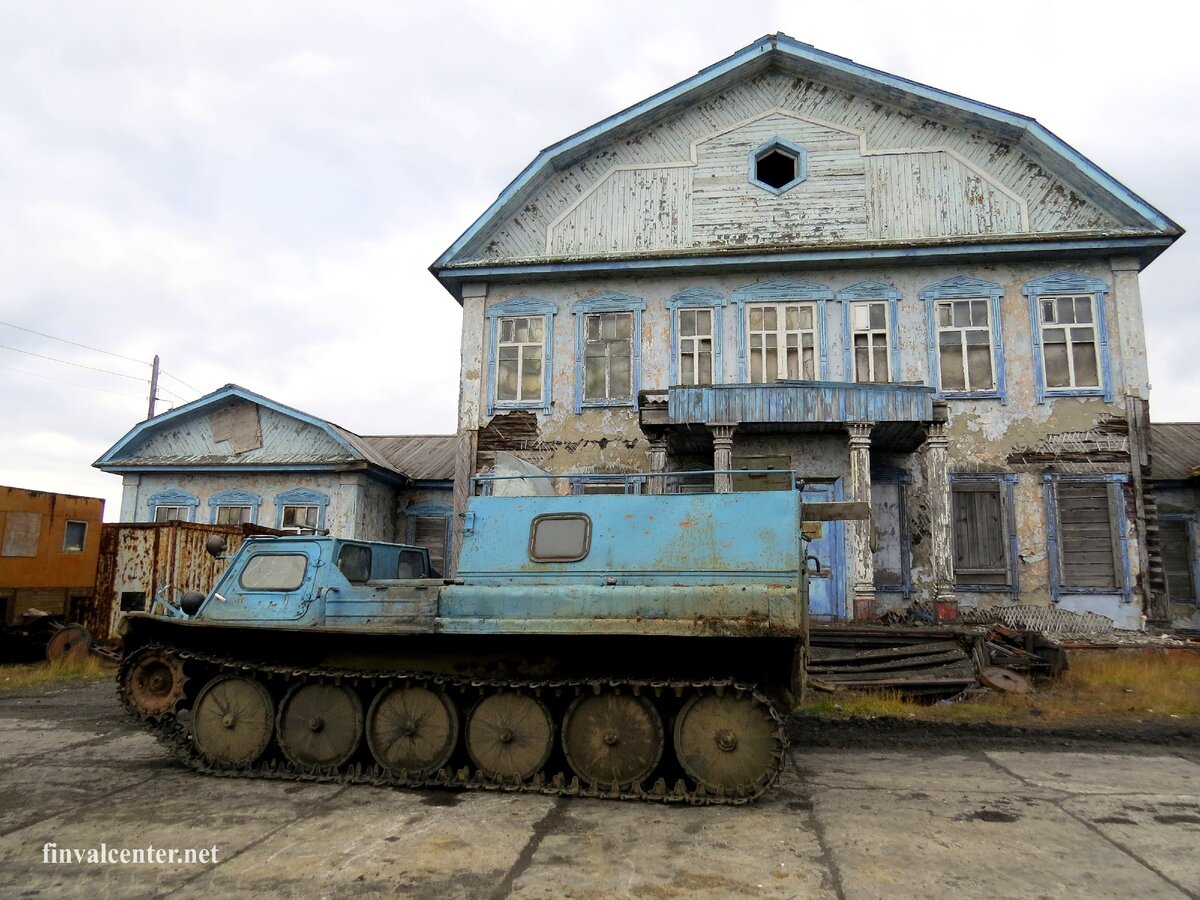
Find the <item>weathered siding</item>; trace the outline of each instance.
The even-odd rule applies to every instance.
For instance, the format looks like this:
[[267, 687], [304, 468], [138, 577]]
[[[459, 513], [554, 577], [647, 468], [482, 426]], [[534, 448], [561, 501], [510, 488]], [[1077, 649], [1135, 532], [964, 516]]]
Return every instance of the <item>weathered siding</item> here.
[[[242, 401], [210, 414], [185, 418], [169, 430], [155, 432], [140, 446], [133, 448], [117, 462], [152, 461], [168, 458], [175, 462], [209, 463], [232, 462], [243, 464], [320, 462], [352, 459], [352, 455], [320, 428], [262, 406]], [[259, 425], [257, 434], [252, 430], [255, 419]], [[238, 427], [231, 427], [231, 419]]]
[[[618, 139], [568, 168], [548, 174], [517, 211], [465, 247], [458, 260], [534, 258], [546, 255], [581, 255], [631, 251], [810, 242], [816, 238], [858, 240], [1027, 232], [1052, 233], [1117, 228], [1123, 223], [1088, 201], [1009, 138], [985, 134], [970, 123], [930, 118], [879, 98], [854, 94], [805, 78], [769, 72], [727, 88], [641, 131], [635, 139]], [[747, 182], [748, 152], [758, 146], [751, 135], [780, 136], [810, 148], [811, 180], [777, 198]], [[650, 226], [640, 239], [636, 230]]]

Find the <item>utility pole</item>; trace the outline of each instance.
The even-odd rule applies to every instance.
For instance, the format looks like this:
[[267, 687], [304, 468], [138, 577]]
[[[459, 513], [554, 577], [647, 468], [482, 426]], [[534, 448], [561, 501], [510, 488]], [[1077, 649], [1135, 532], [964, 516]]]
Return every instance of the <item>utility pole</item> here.
[[148, 419], [153, 418], [155, 414], [155, 407], [160, 368], [160, 358], [156, 354], [153, 359], [150, 386], [148, 410]]

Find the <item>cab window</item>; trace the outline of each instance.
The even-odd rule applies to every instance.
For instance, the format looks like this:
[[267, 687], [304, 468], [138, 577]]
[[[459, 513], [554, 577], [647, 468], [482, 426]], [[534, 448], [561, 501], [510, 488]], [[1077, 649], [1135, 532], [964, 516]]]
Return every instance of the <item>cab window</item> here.
[[371, 569], [371, 551], [369, 547], [351, 544], [343, 544], [339, 552], [337, 566], [347, 580], [352, 583], [361, 583], [369, 580]]
[[279, 591], [283, 592], [295, 590], [303, 583], [307, 567], [307, 557], [302, 554], [260, 554], [252, 557], [246, 564], [240, 579], [241, 586], [246, 590], [269, 591]]

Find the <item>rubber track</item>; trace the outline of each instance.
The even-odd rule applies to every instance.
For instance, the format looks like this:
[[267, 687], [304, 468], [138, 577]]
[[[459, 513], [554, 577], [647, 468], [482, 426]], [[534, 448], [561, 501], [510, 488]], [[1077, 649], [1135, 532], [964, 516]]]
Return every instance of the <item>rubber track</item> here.
[[364, 767], [360, 762], [342, 769], [298, 766], [283, 758], [243, 765], [215, 762], [202, 755], [191, 739], [188, 724], [174, 712], [151, 718], [141, 715], [130, 702], [124, 684], [130, 655], [126, 655], [116, 676], [121, 703], [190, 769], [208, 775], [395, 787], [486, 790], [546, 795], [704, 805], [741, 805], [759, 799], [779, 778], [788, 744], [783, 720], [769, 699], [753, 686], [729, 680], [681, 681], [615, 680], [517, 680], [481, 679], [433, 674], [261, 665], [153, 644], [139, 648], [174, 654], [182, 660], [185, 668], [208, 667], [207, 680], [220, 675], [254, 676], [263, 680], [301, 678], [369, 686], [370, 693], [398, 684], [427, 685], [482, 693], [505, 690], [524, 690], [539, 696], [542, 692], [592, 692], [604, 687], [617, 687], [655, 696], [667, 691], [676, 693], [709, 691], [720, 694], [730, 690], [751, 696], [776, 724], [774, 762], [752, 791], [731, 792], [699, 783], [690, 789], [682, 777], [669, 787], [661, 778], [648, 787], [642, 782], [625, 789], [582, 782], [577, 776], [558, 773], [547, 779], [542, 772], [525, 781], [511, 777], [490, 779], [465, 767], [457, 770], [441, 769], [433, 777], [411, 778], [406, 770], [395, 772], [376, 764]]

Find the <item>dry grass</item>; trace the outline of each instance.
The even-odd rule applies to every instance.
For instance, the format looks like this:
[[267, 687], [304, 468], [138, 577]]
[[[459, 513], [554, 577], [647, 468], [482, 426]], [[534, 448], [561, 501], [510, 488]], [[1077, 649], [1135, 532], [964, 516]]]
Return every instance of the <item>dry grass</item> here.
[[1032, 695], [988, 693], [970, 700], [929, 704], [906, 700], [894, 691], [863, 693], [811, 694], [803, 710], [812, 714], [840, 717], [895, 717], [927, 721], [980, 722], [1020, 725], [1062, 725], [1107, 722], [1200, 721], [1200, 654], [1186, 651], [1137, 650], [1071, 652], [1069, 670], [1063, 678], [1040, 682]]
[[55, 663], [42, 662], [30, 664], [14, 664], [0, 666], [0, 692], [17, 689], [52, 685], [60, 682], [74, 680], [86, 680], [93, 681], [115, 677], [115, 668], [110, 662], [93, 655], [89, 655], [80, 660]]

